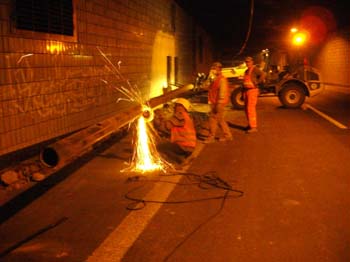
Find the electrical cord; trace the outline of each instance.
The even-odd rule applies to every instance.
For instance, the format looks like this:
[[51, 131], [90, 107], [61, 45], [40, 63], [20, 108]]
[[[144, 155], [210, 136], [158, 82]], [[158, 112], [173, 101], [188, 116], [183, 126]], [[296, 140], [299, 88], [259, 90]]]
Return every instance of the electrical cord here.
[[[233, 189], [231, 185], [218, 176], [217, 177], [216, 172], [212, 171], [201, 175], [193, 173], [175, 173], [167, 175], [161, 175], [161, 177], [171, 176], [178, 175], [182, 175], [186, 177], [190, 182], [176, 183], [171, 181], [161, 180], [145, 180], [138, 176], [134, 177], [128, 178], [127, 182], [146, 182], [167, 183], [179, 185], [184, 186], [190, 186], [197, 185], [201, 189], [207, 190], [212, 189], [219, 189], [227, 191], [227, 194], [221, 195], [210, 197], [204, 198], [200, 198], [188, 200], [164, 201], [153, 199], [146, 199], [135, 196], [133, 194], [145, 186], [145, 184], [139, 186], [132, 189], [125, 194], [125, 198], [133, 202], [126, 207], [129, 210], [139, 210], [145, 207], [147, 203], [168, 204], [181, 204], [199, 202], [212, 200], [216, 200], [226, 198], [237, 198], [243, 196], [244, 192], [239, 190]], [[236, 193], [236, 195], [229, 195], [229, 193]]]
[[250, 12], [249, 23], [247, 32], [246, 37], [242, 46], [238, 53], [237, 53], [235, 57], [236, 57], [242, 54], [242, 53], [246, 47], [247, 44], [251, 33], [253, 20], [254, 14], [254, 0], [251, 0]]
[[[205, 198], [201, 198], [189, 200], [167, 201], [163, 201], [146, 199], [138, 198], [130, 195], [144, 186], [144, 185], [139, 186], [129, 191], [125, 196], [126, 199], [133, 201], [136, 205], [132, 207], [128, 206], [127, 209], [132, 210], [137, 210], [141, 209], [145, 207], [147, 203], [176, 204], [180, 204], [198, 202], [202, 201], [217, 200], [221, 200], [220, 205], [218, 209], [215, 213], [211, 215], [205, 220], [194, 228], [191, 232], [176, 245], [173, 249], [162, 261], [168, 261], [173, 254], [192, 236], [204, 226], [220, 214], [224, 207], [226, 200], [233, 197], [237, 198], [243, 196], [244, 192], [239, 190], [233, 189], [231, 185], [227, 182], [218, 176], [213, 170], [202, 175], [191, 173], [184, 172], [184, 173], [179, 172], [162, 175], [160, 176], [163, 177], [178, 175], [182, 175], [186, 177], [190, 182], [185, 182], [177, 183], [169, 181], [163, 180], [143, 180], [138, 176], [134, 178], [130, 178], [126, 181], [130, 182], [143, 181], [149, 182], [170, 183], [183, 186], [188, 186], [197, 185], [201, 189], [206, 190], [213, 189], [217, 189], [224, 190], [224, 194], [217, 196]], [[236, 193], [236, 196], [230, 196], [229, 194], [233, 192]]]
[[218, 210], [212, 215], [207, 218], [206, 220], [201, 223], [196, 227], [184, 238], [177, 244], [169, 254], [165, 257], [163, 261], [166, 262], [185, 242], [205, 225], [207, 224], [213, 219], [220, 214], [223, 208], [229, 193], [229, 191], [227, 190], [224, 195], [220, 204], [220, 206]]

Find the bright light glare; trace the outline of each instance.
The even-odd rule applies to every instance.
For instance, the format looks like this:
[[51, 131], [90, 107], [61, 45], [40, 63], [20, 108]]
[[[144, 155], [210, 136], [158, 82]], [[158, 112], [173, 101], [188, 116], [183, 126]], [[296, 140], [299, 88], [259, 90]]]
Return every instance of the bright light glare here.
[[51, 41], [47, 43], [46, 48], [49, 53], [54, 54], [59, 54], [66, 50], [66, 45], [65, 47], [64, 43], [56, 41]]
[[[104, 59], [106, 60], [108, 69], [115, 74], [118, 81], [122, 80], [123, 84], [124, 85], [112, 86], [114, 88], [127, 98], [118, 98], [117, 102], [124, 100], [128, 101], [137, 102], [142, 106], [141, 115], [138, 120], [136, 128], [137, 130], [135, 146], [131, 164], [128, 168], [120, 171], [122, 172], [126, 171], [139, 172], [147, 172], [159, 170], [165, 172], [169, 169], [173, 169], [173, 165], [162, 159], [156, 148], [154, 136], [155, 131], [151, 129], [151, 125], [147, 125], [153, 120], [153, 110], [144, 104], [143, 97], [137, 87], [130, 84], [129, 80], [123, 77], [119, 70], [121, 62], [120, 60], [117, 67], [112, 62], [100, 48], [98, 49]], [[104, 83], [108, 85], [108, 81], [101, 79]]]
[[306, 39], [306, 35], [303, 33], [298, 33], [294, 35], [293, 40], [293, 44], [299, 46], [303, 45], [304, 44]]
[[290, 29], [291, 34], [292, 33], [294, 33], [298, 32], [298, 29], [294, 27]]
[[138, 131], [137, 129], [138, 134], [137, 139], [138, 139], [137, 143], [137, 147], [136, 166], [135, 165], [136, 170], [145, 171], [151, 171], [160, 169], [162, 167], [156, 162], [158, 162], [151, 153], [150, 148], [150, 140], [148, 136], [147, 128], [145, 120], [143, 116], [141, 116], [138, 121]]
[[137, 138], [135, 150], [131, 166], [128, 169], [128, 171], [141, 172], [143, 173], [148, 172], [160, 170], [166, 172], [166, 169], [171, 168], [170, 164], [163, 160], [157, 151], [152, 134], [150, 131], [145, 118], [141, 115], [138, 120], [137, 125]]

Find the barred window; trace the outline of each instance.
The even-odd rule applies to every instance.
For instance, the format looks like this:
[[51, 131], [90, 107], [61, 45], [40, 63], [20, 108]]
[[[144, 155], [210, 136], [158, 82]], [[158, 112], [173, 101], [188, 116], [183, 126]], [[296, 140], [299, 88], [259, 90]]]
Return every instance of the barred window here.
[[72, 0], [16, 0], [15, 5], [14, 16], [16, 24], [16, 28], [20, 29], [40, 32], [73, 36], [74, 32], [73, 17], [73, 5]]

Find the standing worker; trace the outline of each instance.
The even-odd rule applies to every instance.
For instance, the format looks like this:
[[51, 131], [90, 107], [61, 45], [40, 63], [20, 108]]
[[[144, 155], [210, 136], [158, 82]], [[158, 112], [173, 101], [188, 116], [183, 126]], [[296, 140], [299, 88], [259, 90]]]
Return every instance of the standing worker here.
[[248, 67], [244, 74], [243, 86], [243, 95], [245, 106], [245, 112], [248, 122], [246, 133], [252, 133], [257, 132], [257, 117], [256, 108], [259, 92], [258, 84], [264, 82], [265, 77], [265, 73], [261, 70], [258, 67], [254, 66], [253, 59], [252, 57], [246, 57], [245, 62]]
[[215, 141], [215, 137], [218, 126], [220, 126], [223, 132], [223, 137], [219, 138], [219, 141], [227, 141], [232, 140], [232, 135], [226, 122], [225, 117], [225, 107], [229, 101], [229, 90], [228, 81], [226, 77], [222, 73], [222, 64], [219, 62], [214, 62], [211, 67], [209, 77], [212, 81], [208, 88], [208, 102], [210, 105], [209, 123], [210, 133], [205, 143], [211, 143]]

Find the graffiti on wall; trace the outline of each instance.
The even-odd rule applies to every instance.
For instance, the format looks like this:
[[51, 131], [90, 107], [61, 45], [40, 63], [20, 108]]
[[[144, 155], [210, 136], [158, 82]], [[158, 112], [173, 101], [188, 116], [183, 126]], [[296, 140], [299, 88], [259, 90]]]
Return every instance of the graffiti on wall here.
[[[20, 66], [6, 71], [6, 80], [8, 83], [6, 92], [11, 102], [6, 110], [8, 115], [12, 115], [18, 113], [35, 112], [39, 118], [53, 118], [83, 111], [87, 109], [101, 104], [105, 102], [104, 100], [111, 96], [113, 90], [108, 88], [101, 80], [107, 81], [111, 81], [110, 73], [106, 70], [104, 66], [66, 67], [38, 68], [31, 66], [30, 59], [35, 57], [26, 55], [18, 59]], [[10, 63], [7, 67], [10, 68]]]

